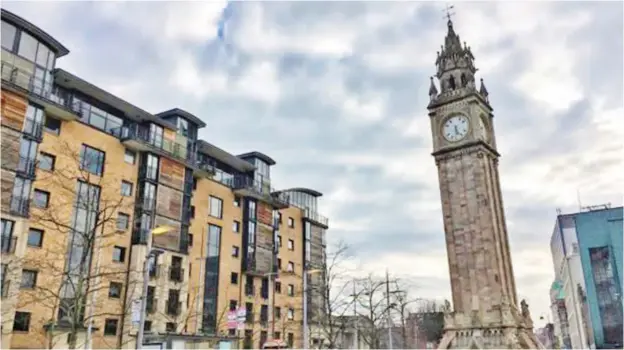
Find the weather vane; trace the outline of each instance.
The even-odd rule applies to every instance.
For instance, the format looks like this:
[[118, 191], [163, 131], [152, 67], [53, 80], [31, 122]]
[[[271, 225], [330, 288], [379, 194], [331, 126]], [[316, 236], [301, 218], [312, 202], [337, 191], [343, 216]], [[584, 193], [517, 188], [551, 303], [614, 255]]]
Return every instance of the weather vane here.
[[450, 10], [454, 9], [454, 5], [449, 6], [448, 4], [447, 4], [445, 9], [441, 11], [446, 12], [446, 15], [442, 18], [446, 18], [449, 21], [451, 21], [451, 17], [456, 14]]

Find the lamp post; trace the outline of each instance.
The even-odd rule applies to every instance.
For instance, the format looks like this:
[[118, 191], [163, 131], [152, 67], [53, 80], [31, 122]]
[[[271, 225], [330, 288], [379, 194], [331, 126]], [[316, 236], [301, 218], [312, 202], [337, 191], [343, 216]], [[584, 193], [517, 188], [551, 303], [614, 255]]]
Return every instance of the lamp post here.
[[307, 270], [304, 265], [303, 278], [303, 329], [304, 327], [303, 341], [304, 349], [309, 349], [309, 342], [308, 319], [308, 307], [307, 303], [308, 283], [308, 275], [318, 273], [323, 271], [318, 269]]
[[144, 327], [146, 315], [146, 303], [149, 280], [149, 269], [150, 257], [159, 255], [159, 251], [152, 252], [152, 237], [155, 235], [161, 235], [173, 231], [174, 228], [167, 226], [160, 226], [147, 231], [146, 253], [145, 260], [143, 264], [143, 281], [141, 299], [139, 329], [137, 334], [136, 345], [136, 349], [141, 349], [142, 347], [144, 335]]

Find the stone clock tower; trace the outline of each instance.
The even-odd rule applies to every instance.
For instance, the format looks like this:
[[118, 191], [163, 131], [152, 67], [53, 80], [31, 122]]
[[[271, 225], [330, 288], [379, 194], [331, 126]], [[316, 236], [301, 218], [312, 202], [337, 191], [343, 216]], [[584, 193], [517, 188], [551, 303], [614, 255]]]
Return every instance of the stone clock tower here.
[[488, 93], [481, 79], [479, 90], [476, 89], [474, 58], [470, 48], [461, 42], [449, 18], [447, 35], [436, 60], [439, 92], [432, 76], [429, 93], [430, 101], [428, 106], [433, 138], [433, 154], [438, 169], [444, 226], [452, 292], [453, 310], [449, 309], [445, 316], [445, 333], [439, 348], [499, 349], [504, 348], [543, 348], [532, 332], [533, 326], [527, 304], [523, 301], [519, 306], [510, 254], [499, 176], [497, 147], [493, 124], [493, 110], [489, 102]]

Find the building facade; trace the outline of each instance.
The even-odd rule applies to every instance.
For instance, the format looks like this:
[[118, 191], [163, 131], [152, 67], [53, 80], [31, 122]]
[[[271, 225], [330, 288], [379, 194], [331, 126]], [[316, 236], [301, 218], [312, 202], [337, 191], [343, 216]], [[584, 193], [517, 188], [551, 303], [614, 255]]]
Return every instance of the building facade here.
[[555, 334], [563, 345], [573, 348], [616, 348], [622, 346], [622, 330], [623, 326], [622, 303], [622, 239], [624, 235], [622, 225], [623, 207], [612, 208], [608, 206], [590, 207], [578, 213], [558, 215], [551, 241], [551, 249], [555, 271], [555, 279], [551, 293], [552, 308], [555, 321]]
[[[138, 327], [138, 305], [144, 285], [143, 265], [148, 258], [145, 334], [145, 343], [172, 347], [211, 346], [222, 340], [239, 347], [258, 348], [269, 338], [283, 339], [294, 346], [302, 346], [303, 308], [303, 277], [312, 268], [324, 266], [327, 220], [317, 212], [318, 192], [303, 187], [279, 192], [272, 187], [271, 172], [276, 161], [257, 151], [236, 156], [198, 138], [206, 124], [194, 114], [176, 108], [153, 115], [56, 66], [56, 61], [70, 51], [38, 27], [3, 8], [2, 23], [2, 348], [61, 348], [87, 345], [96, 348], [134, 348]], [[230, 330], [227, 320], [228, 311], [246, 308], [245, 326]], [[320, 306], [309, 299], [308, 309], [316, 316]], [[151, 237], [152, 229], [167, 226], [166, 232]], [[323, 282], [311, 279], [312, 286]]]

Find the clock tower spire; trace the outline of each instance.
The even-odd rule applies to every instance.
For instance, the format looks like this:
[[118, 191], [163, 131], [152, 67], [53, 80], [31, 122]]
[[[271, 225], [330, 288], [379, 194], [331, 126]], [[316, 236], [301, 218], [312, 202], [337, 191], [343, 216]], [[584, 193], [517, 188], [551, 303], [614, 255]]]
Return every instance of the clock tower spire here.
[[497, 150], [493, 125], [493, 110], [489, 102], [489, 95], [482, 80], [478, 90], [476, 86], [474, 57], [470, 47], [461, 42], [447, 11], [447, 34], [435, 62], [439, 90], [432, 76], [429, 92], [430, 102], [428, 106], [433, 140], [433, 154], [438, 170], [444, 227], [452, 292], [453, 310], [449, 309], [445, 317], [445, 333], [439, 348], [468, 348], [475, 349], [525, 348], [530, 349], [542, 347], [532, 331], [533, 326], [527, 305], [524, 301], [518, 306], [515, 282], [510, 253], [499, 176], [498, 164], [499, 154]]

